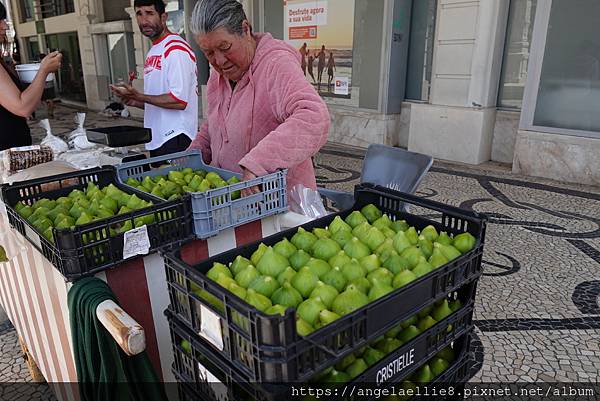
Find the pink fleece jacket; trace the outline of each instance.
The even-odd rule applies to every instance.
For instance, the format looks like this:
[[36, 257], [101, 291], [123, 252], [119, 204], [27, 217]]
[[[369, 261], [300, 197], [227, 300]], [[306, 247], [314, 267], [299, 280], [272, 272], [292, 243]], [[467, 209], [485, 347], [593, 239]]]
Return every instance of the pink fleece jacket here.
[[257, 45], [255, 56], [249, 70], [235, 86], [233, 93], [228, 80], [213, 70], [207, 84], [208, 116], [189, 149], [200, 149], [205, 162], [214, 166], [238, 172], [244, 167], [258, 176], [288, 168], [288, 191], [298, 183], [316, 190], [316, 180], [311, 158], [327, 141], [330, 119], [327, 107], [310, 83], [305, 78], [300, 67], [300, 53], [290, 45], [274, 38], [269, 33], [255, 34]]

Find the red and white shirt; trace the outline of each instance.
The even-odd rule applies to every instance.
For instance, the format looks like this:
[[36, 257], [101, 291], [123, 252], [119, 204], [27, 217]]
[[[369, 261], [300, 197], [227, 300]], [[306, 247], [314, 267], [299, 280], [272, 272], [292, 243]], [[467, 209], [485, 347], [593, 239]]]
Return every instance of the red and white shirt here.
[[170, 34], [155, 42], [147, 55], [144, 68], [144, 93], [148, 95], [159, 95], [168, 94], [177, 101], [186, 106], [183, 110], [166, 109], [149, 104], [145, 104], [144, 127], [152, 129], [152, 141], [146, 145], [146, 150], [155, 150], [171, 139], [180, 134], [184, 134], [193, 140], [198, 132], [198, 90], [196, 56], [190, 45], [178, 35]]

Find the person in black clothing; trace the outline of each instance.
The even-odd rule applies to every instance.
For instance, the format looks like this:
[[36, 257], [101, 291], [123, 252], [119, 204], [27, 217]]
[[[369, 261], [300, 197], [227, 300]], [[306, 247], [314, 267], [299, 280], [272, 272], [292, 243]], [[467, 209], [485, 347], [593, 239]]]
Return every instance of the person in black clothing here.
[[[41, 99], [45, 86], [47, 75], [56, 71], [60, 66], [62, 55], [58, 52], [54, 52], [45, 57], [40, 66], [39, 72], [29, 87], [25, 90], [13, 69], [5, 64], [4, 60], [0, 60], [0, 151], [14, 147], [31, 145], [31, 137], [26, 118], [33, 113]], [[7, 13], [4, 5], [0, 2], [0, 37], [5, 37], [8, 26], [6, 22]]]

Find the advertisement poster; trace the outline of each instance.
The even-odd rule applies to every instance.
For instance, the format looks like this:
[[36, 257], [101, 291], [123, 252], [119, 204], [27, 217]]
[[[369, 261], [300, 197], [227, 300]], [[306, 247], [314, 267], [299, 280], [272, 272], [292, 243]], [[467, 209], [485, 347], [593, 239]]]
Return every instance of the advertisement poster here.
[[354, 23], [354, 0], [284, 0], [284, 30], [285, 40], [299, 50], [302, 57], [302, 67], [304, 74], [322, 96], [327, 96], [351, 98], [352, 92], [352, 62]]

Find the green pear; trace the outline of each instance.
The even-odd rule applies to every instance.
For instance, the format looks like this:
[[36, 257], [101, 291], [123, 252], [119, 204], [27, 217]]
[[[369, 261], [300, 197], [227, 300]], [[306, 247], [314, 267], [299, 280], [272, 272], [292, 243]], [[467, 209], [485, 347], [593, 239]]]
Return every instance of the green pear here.
[[391, 285], [395, 275], [388, 270], [384, 268], [380, 268], [375, 270], [367, 275], [367, 278], [373, 285], [376, 281], [382, 284]]
[[393, 240], [393, 246], [397, 253], [400, 254], [406, 249], [410, 247], [412, 245], [410, 241], [406, 236], [405, 232], [403, 231], [399, 231], [396, 235]]
[[341, 371], [345, 371], [356, 359], [356, 358], [355, 354], [349, 354], [340, 361], [334, 365], [336, 370]]
[[427, 225], [423, 230], [422, 229], [420, 235], [421, 235], [431, 242], [433, 242], [437, 239], [439, 235], [435, 227], [431, 225]]
[[412, 271], [417, 277], [421, 277], [426, 275], [431, 272], [433, 268], [429, 263], [425, 262], [426, 263], [421, 263], [416, 266]]
[[305, 266], [308, 267], [311, 272], [316, 275], [320, 278], [322, 277], [331, 270], [331, 266], [326, 262], [324, 260], [313, 258], [311, 258], [306, 264]]
[[450, 302], [449, 305], [450, 308], [453, 313], [455, 312], [462, 307], [462, 302], [458, 299], [455, 300]]
[[416, 227], [409, 227], [409, 229], [405, 231], [405, 235], [408, 240], [410, 241], [411, 245], [412, 245], [414, 246], [418, 244], [418, 234], [415, 228]]
[[373, 223], [377, 220], [382, 217], [383, 213], [376, 206], [372, 204], [368, 204], [361, 209], [361, 212], [364, 216], [369, 222], [369, 223]]
[[345, 221], [350, 227], [354, 228], [359, 225], [363, 223], [367, 222], [367, 220], [364, 216], [363, 214], [358, 211], [354, 211], [346, 217]]
[[421, 334], [421, 330], [415, 326], [414, 325], [410, 325], [403, 330], [399, 333], [397, 338], [401, 340], [403, 343], [407, 343], [416, 337]]
[[366, 269], [367, 273], [369, 273], [381, 267], [381, 262], [379, 258], [376, 254], [371, 254], [359, 259], [359, 263]]
[[312, 250], [313, 244], [317, 241], [317, 237], [313, 234], [309, 232], [307, 232], [304, 228], [300, 227], [295, 235], [292, 237], [291, 242], [299, 249], [309, 252]]
[[350, 262], [351, 258], [342, 250], [338, 252], [338, 253], [328, 260], [329, 265], [332, 267], [341, 267]]
[[356, 237], [362, 242], [365, 243], [368, 238], [368, 234], [371, 228], [373, 228], [368, 222], [364, 222], [355, 227], [352, 231], [352, 234]]
[[424, 256], [428, 259], [431, 257], [433, 250], [433, 243], [421, 234], [419, 237], [418, 243], [418, 247], [421, 251]]
[[389, 285], [375, 281], [369, 292], [368, 296], [370, 301], [372, 302], [390, 293], [395, 289]]
[[384, 353], [376, 349], [369, 347], [367, 347], [362, 356], [364, 360], [369, 367], [374, 365], [379, 362], [379, 361], [385, 357]]
[[323, 281], [318, 281], [314, 289], [310, 294], [310, 298], [320, 298], [324, 305], [328, 308], [330, 308], [334, 300], [339, 294], [335, 287], [329, 285], [322, 282]]
[[251, 289], [264, 296], [270, 298], [272, 295], [280, 286], [279, 282], [274, 278], [270, 276], [260, 276], [254, 279], [247, 289]]
[[428, 364], [426, 364], [417, 370], [417, 371], [413, 376], [413, 381], [417, 383], [429, 383], [433, 378], [434, 377]]
[[430, 304], [423, 308], [417, 313], [417, 317], [420, 319], [422, 319], [428, 316], [433, 310], [433, 308], [434, 306]]
[[299, 305], [296, 312], [301, 318], [313, 327], [319, 318], [319, 313], [327, 308], [323, 303], [320, 298], [316, 298], [309, 298], [301, 303]]
[[432, 316], [436, 321], [440, 321], [451, 315], [453, 313], [450, 307], [449, 308], [448, 300], [444, 299], [441, 305], [438, 306], [433, 309]]
[[29, 206], [25, 206], [19, 210], [18, 213], [20, 216], [26, 219], [28, 219], [34, 212], [34, 210]]
[[371, 227], [367, 233], [367, 237], [365, 243], [373, 252], [382, 244], [386, 241], [386, 237], [379, 229], [375, 227]]
[[454, 237], [452, 245], [463, 254], [468, 252], [474, 248], [476, 244], [476, 238], [472, 235], [467, 232], [465, 233], [461, 233]]
[[434, 359], [429, 362], [429, 363], [433, 376], [436, 377], [442, 374], [449, 366], [449, 362], [441, 358], [434, 358]]
[[236, 283], [238, 282], [229, 283], [228, 290], [238, 297], [243, 300], [246, 298], [247, 294], [247, 290]]
[[395, 288], [400, 288], [407, 285], [418, 278], [414, 272], [410, 270], [404, 270], [399, 273], [395, 276], [391, 285]]
[[395, 338], [384, 338], [382, 342], [377, 343], [375, 348], [386, 355], [391, 353], [401, 346], [403, 343], [399, 340]]
[[428, 261], [431, 266], [435, 269], [445, 265], [449, 262], [448, 258], [443, 254], [439, 248], [434, 248], [432, 254]]
[[79, 218], [76, 220], [75, 224], [76, 226], [88, 224], [92, 222], [93, 218], [85, 212], [82, 212]]
[[349, 378], [353, 379], [359, 376], [368, 369], [368, 365], [362, 358], [358, 358], [360, 359], [356, 359], [346, 370], [346, 373], [351, 377]]
[[224, 275], [230, 278], [232, 278], [233, 277], [231, 271], [224, 265], [220, 263], [216, 262], [215, 262], [211, 268], [206, 274], [206, 275], [209, 279], [213, 281], [217, 281], [219, 277], [219, 276]]
[[218, 284], [224, 288], [227, 289], [231, 286], [233, 285], [237, 285], [237, 284], [233, 279], [233, 278], [223, 275], [219, 275], [216, 281], [217, 285]]
[[303, 267], [290, 281], [291, 285], [301, 294], [303, 298], [308, 298], [313, 290], [315, 289], [317, 284], [320, 278], [312, 272], [308, 267]]
[[266, 314], [273, 315], [280, 314], [278, 315], [284, 316], [287, 309], [285, 306], [279, 305], [273, 305], [265, 311]]
[[338, 254], [341, 249], [338, 243], [331, 239], [327, 238], [321, 238], [314, 242], [312, 249], [312, 253], [313, 257], [321, 259], [327, 261], [337, 254]]
[[291, 243], [289, 241], [286, 237], [284, 239], [277, 243], [273, 246], [273, 250], [287, 258], [289, 258], [294, 254], [297, 252], [297, 248]]
[[318, 228], [314, 228], [312, 232], [318, 239], [326, 238], [330, 238], [332, 234], [332, 233], [327, 230], [328, 229]]
[[392, 239], [395, 237], [396, 233], [395, 231], [388, 227], [384, 227], [380, 228], [380, 230], [384, 235], [386, 237], [386, 241], [388, 239]]
[[289, 281], [296, 275], [296, 272], [292, 267], [288, 266], [284, 271], [277, 276], [277, 280], [280, 285], [284, 285], [282, 284]]
[[334, 267], [327, 273], [321, 278], [321, 281], [335, 288], [338, 292], [344, 290], [346, 286], [347, 281], [341, 270], [341, 267]]
[[368, 297], [358, 289], [351, 285], [343, 292], [337, 296], [333, 302], [331, 307], [332, 311], [336, 313], [341, 316], [343, 316], [353, 312], [356, 310], [361, 308], [369, 303]]
[[336, 233], [332, 235], [331, 239], [332, 239], [337, 242], [340, 246], [340, 247], [344, 247], [354, 236], [351, 231], [344, 230], [340, 230], [336, 232]]
[[362, 277], [365, 277], [367, 273], [366, 269], [355, 259], [353, 258], [350, 262], [344, 265], [341, 269], [343, 275], [347, 282], [349, 282]]
[[384, 215], [372, 223], [373, 226], [381, 230], [384, 228], [390, 228], [390, 230], [393, 223], [388, 216], [384, 214]]
[[117, 228], [117, 233], [121, 233], [120, 234], [124, 233], [133, 229], [133, 224], [130, 220], [126, 220], [118, 230]]
[[301, 268], [305, 266], [308, 261], [312, 258], [310, 254], [302, 249], [299, 249], [299, 250], [289, 257], [289, 261], [292, 268], [297, 271]]
[[302, 295], [292, 286], [290, 282], [284, 282], [279, 289], [278, 289], [272, 294], [271, 299], [273, 303], [283, 305], [283, 306], [296, 308], [303, 300]]
[[348, 285], [352, 285], [359, 289], [363, 293], [368, 295], [370, 290], [372, 286], [371, 282], [365, 277], [359, 277], [349, 282]]
[[239, 254], [231, 264], [230, 269], [232, 273], [234, 276], [244, 269], [250, 265], [252, 265], [252, 262], [248, 259], [240, 255]]
[[313, 332], [314, 332], [314, 328], [308, 323], [302, 319], [297, 319], [296, 324], [296, 329], [299, 336], [303, 337], [307, 336]]
[[441, 232], [435, 242], [446, 245], [451, 245], [452, 243], [452, 238], [447, 234], [448, 233], [444, 231], [442, 232]]
[[434, 318], [429, 315], [419, 321], [417, 327], [423, 332], [427, 330], [431, 327], [435, 325], [437, 322]]
[[403, 232], [407, 230], [408, 230], [409, 226], [407, 222], [404, 220], [397, 220], [399, 221], [394, 221], [391, 226], [392, 229], [397, 233], [402, 231]]
[[195, 176], [192, 177], [191, 181], [188, 182], [189, 185], [188, 186], [192, 188], [194, 192], [195, 191], [198, 191], [203, 180], [200, 176], [195, 175]]
[[460, 251], [459, 251], [451, 245], [447, 245], [438, 242], [434, 243], [434, 248], [435, 248], [439, 249], [444, 256], [450, 261], [451, 261], [461, 256], [461, 255]]
[[335, 313], [330, 311], [326, 309], [323, 309], [319, 314], [319, 321], [321, 325], [321, 326], [325, 326], [331, 323], [340, 318], [340, 316]]
[[385, 338], [393, 338], [397, 337], [399, 333], [403, 330], [403, 327], [399, 324], [387, 331], [384, 335]]
[[343, 220], [340, 216], [336, 216], [332, 222], [330, 224], [328, 228], [331, 233], [334, 234], [341, 230], [350, 231], [352, 231], [352, 227], [345, 222]]
[[409, 268], [409, 264], [406, 259], [399, 255], [393, 253], [383, 264], [383, 266], [395, 275], [399, 273], [404, 270], [406, 270]]
[[286, 269], [289, 265], [288, 259], [284, 256], [278, 253], [271, 247], [267, 247], [263, 255], [260, 259], [256, 266], [257, 270], [263, 275], [267, 275], [269, 276], [276, 277]]
[[445, 360], [450, 363], [454, 361], [455, 359], [455, 353], [453, 349], [449, 346], [448, 346], [437, 353], [434, 357], [435, 358], [440, 358]]
[[260, 276], [259, 271], [252, 265], [250, 265], [235, 275], [235, 281], [242, 287], [247, 289], [254, 280]]
[[270, 299], [252, 289], [247, 289], [247, 294], [245, 300], [248, 303], [253, 306], [260, 311], [264, 312], [272, 306], [272, 303]]
[[251, 256], [251, 261], [254, 266], [256, 266], [260, 260], [267, 249], [268, 248], [265, 244], [261, 243], [260, 243], [257, 249]]
[[348, 242], [344, 247], [344, 252], [350, 257], [356, 259], [360, 259], [371, 254], [369, 247], [363, 243], [357, 238], [354, 238]]
[[418, 319], [417, 315], [412, 315], [412, 316], [405, 320], [400, 323], [400, 326], [404, 329], [410, 326], [411, 325], [415, 325], [418, 323]]
[[406, 262], [408, 268], [412, 270], [421, 260], [424, 257], [423, 254], [419, 248], [415, 246], [410, 247], [405, 249], [400, 255]]

